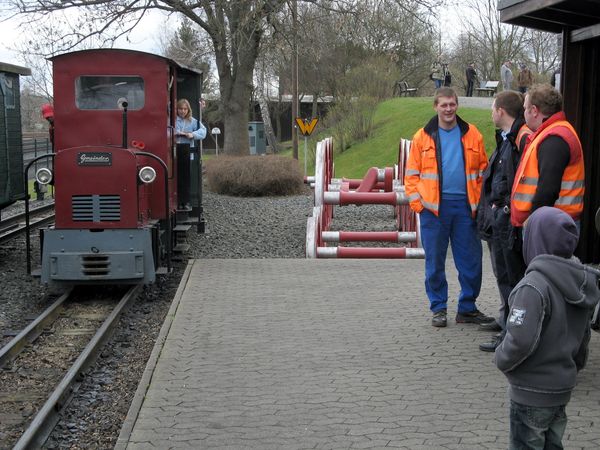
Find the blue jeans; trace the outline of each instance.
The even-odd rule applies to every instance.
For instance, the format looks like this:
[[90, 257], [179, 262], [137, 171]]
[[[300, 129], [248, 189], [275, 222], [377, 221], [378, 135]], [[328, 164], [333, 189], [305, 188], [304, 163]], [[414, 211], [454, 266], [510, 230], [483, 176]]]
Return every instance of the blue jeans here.
[[436, 89], [440, 88], [443, 84], [443, 80], [434, 79], [435, 87]]
[[562, 437], [565, 431], [567, 423], [567, 417], [565, 411], [565, 405], [550, 407], [538, 407], [522, 405], [511, 400], [510, 407], [510, 435], [509, 450], [520, 450], [525, 449], [540, 450], [563, 449], [562, 441]]
[[425, 251], [425, 288], [430, 304], [430, 310], [434, 313], [441, 310], [447, 309], [448, 291], [445, 268], [448, 245], [450, 243], [461, 289], [458, 300], [458, 313], [467, 313], [476, 310], [475, 301], [479, 294], [482, 280], [482, 246], [476, 230], [476, 222], [472, 217], [467, 201], [463, 200], [442, 200], [440, 204], [440, 215], [436, 216], [428, 210], [423, 210], [420, 215], [421, 240]]

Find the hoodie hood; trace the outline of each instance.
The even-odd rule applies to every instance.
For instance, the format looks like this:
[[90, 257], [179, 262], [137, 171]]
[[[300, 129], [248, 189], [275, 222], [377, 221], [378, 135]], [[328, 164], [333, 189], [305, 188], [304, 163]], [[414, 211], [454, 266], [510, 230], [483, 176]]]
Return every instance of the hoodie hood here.
[[570, 258], [573, 254], [577, 245], [579, 237], [579, 233], [576, 224], [570, 216], [557, 208], [544, 206], [534, 211], [524, 225], [523, 234], [523, 253], [525, 262], [528, 266], [532, 260], [536, 257], [543, 254], [558, 256], [564, 258]]
[[598, 302], [600, 295], [600, 290], [598, 287], [598, 281], [600, 277], [600, 272], [596, 269], [584, 265], [575, 257], [568, 259], [562, 257], [551, 255], [540, 255], [533, 260], [528, 266], [526, 273], [532, 271], [536, 271], [544, 275], [556, 289], [560, 291], [565, 302], [577, 307], [588, 309], [593, 309]]
[[557, 208], [549, 207], [541, 207], [534, 212], [527, 221], [523, 231], [523, 252], [525, 261], [528, 266], [527, 272], [537, 271], [543, 274], [560, 291], [566, 302], [579, 307], [590, 308], [594, 307], [600, 296], [600, 291], [598, 287], [598, 279], [600, 271], [583, 265], [573, 254], [578, 242], [579, 235], [576, 224], [570, 216]]

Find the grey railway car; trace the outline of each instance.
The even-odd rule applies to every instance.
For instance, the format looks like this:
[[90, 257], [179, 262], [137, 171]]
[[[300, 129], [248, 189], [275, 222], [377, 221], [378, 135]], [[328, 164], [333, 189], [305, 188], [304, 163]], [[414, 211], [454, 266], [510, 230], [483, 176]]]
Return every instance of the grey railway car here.
[[30, 69], [0, 62], [0, 210], [15, 201], [24, 198], [25, 190], [23, 179], [23, 164], [20, 93], [20, 76], [31, 75]]

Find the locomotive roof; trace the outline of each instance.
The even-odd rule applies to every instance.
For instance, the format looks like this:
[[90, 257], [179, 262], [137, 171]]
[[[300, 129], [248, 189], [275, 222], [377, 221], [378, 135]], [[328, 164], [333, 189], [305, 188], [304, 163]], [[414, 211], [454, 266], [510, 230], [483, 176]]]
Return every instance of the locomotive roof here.
[[133, 53], [143, 55], [160, 59], [170, 64], [182, 69], [199, 74], [202, 74], [203, 72], [180, 63], [172, 59], [159, 55], [147, 52], [136, 50], [129, 49], [111, 48], [98, 48], [96, 49], [91, 49], [79, 50], [71, 52], [64, 53], [48, 58], [51, 61], [53, 61], [67, 55], [80, 54], [99, 52], [120, 52]]
[[28, 76], [31, 75], [31, 70], [28, 68], [23, 67], [7, 63], [1, 62], [0, 63], [0, 72], [4, 72], [13, 73], [20, 75]]

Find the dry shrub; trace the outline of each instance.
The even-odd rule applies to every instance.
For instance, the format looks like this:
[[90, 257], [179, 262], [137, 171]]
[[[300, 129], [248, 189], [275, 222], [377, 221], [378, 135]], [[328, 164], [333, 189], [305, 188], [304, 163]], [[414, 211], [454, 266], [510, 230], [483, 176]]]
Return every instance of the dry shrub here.
[[245, 156], [241, 157], [227, 156], [220, 156], [206, 162], [206, 171], [208, 186], [211, 191], [223, 194], [237, 196], [255, 196], [288, 195], [301, 193], [303, 186], [303, 177], [297, 160], [287, 157], [268, 155], [270, 156]]

